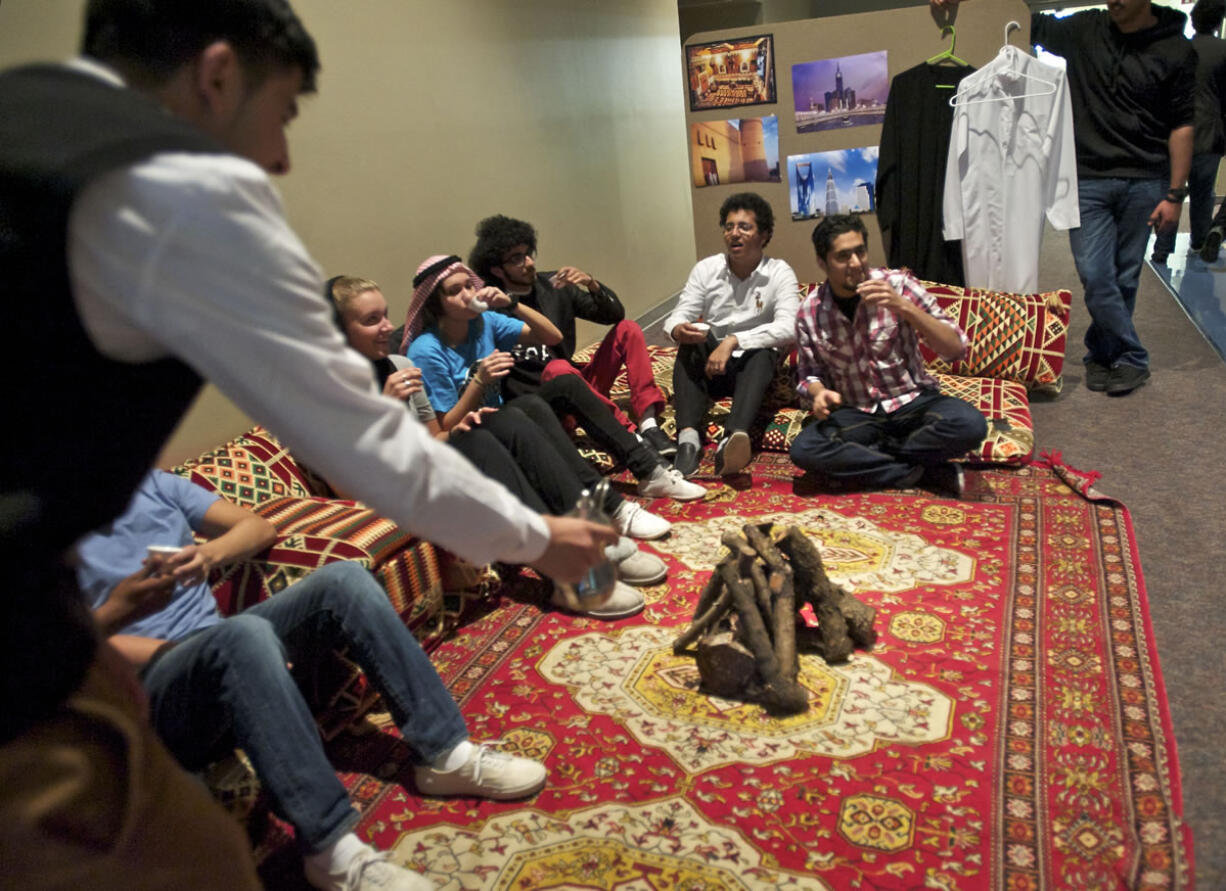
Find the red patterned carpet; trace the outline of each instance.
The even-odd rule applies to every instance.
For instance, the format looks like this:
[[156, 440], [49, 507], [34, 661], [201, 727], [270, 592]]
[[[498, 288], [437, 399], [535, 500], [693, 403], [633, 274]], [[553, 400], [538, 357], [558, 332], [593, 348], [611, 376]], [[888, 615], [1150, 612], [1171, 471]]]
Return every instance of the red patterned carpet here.
[[[360, 833], [448, 889], [1043, 889], [1192, 888], [1191, 838], [1182, 821], [1178, 767], [1129, 516], [1123, 506], [1085, 500], [1048, 467], [974, 473], [964, 502], [918, 494], [796, 495], [787, 458], [765, 454], [755, 463], [752, 488], [723, 488], [699, 505], [656, 504], [676, 525], [656, 550], [672, 567], [668, 583], [647, 590], [647, 611], [613, 625], [578, 619], [508, 598], [433, 654], [478, 740], [502, 738], [510, 749], [546, 760], [551, 782], [535, 800], [516, 803], [421, 799], [413, 789], [406, 751], [391, 731], [339, 740], [331, 747], [363, 812]], [[701, 695], [692, 659], [672, 655], [671, 644], [717, 558], [721, 531], [769, 519], [800, 525], [819, 545], [831, 577], [877, 608], [878, 644], [837, 667], [804, 655], [800, 677], [812, 698], [807, 714], [773, 719], [759, 707]], [[265, 878], [275, 887], [297, 886], [297, 864], [276, 830], [265, 839]]]

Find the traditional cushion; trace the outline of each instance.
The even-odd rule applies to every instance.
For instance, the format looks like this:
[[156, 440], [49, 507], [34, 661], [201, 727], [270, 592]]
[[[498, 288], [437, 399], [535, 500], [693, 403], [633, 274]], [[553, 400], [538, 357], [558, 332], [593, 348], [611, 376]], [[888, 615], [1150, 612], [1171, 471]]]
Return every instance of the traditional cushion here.
[[[965, 377], [935, 371], [942, 391], [974, 404], [988, 419], [989, 433], [983, 444], [967, 456], [967, 460], [992, 463], [1021, 464], [1029, 460], [1034, 448], [1033, 429], [1026, 386], [1015, 381], [981, 377]], [[795, 373], [794, 362], [790, 359], [782, 363], [764, 398], [763, 408], [749, 432], [755, 449], [787, 453], [808, 414], [798, 404], [794, 387]], [[612, 457], [579, 429], [576, 433], [576, 443], [581, 453], [604, 473], [618, 468]], [[721, 438], [732, 401], [726, 398], [713, 404], [707, 416], [705, 435], [712, 440]], [[658, 383], [665, 374], [670, 379], [676, 346], [648, 346]], [[610, 399], [624, 406], [629, 406], [629, 392], [623, 375], [618, 378], [610, 392]], [[672, 437], [677, 434], [671, 401], [660, 419], [660, 426]]]
[[221, 611], [229, 616], [278, 593], [324, 565], [339, 560], [354, 560], [373, 572], [405, 623], [424, 639], [434, 633], [432, 621], [440, 615], [443, 605], [442, 579], [435, 547], [401, 531], [394, 523], [353, 502], [316, 498], [282, 497], [256, 506], [253, 511], [276, 525], [279, 539], [265, 552], [218, 570], [211, 579]]
[[965, 377], [936, 373], [942, 393], [959, 398], [977, 407], [987, 420], [988, 434], [978, 448], [967, 453], [966, 461], [1006, 464], [1023, 464], [1029, 462], [1034, 452], [1034, 432], [1026, 386], [1018, 382], [980, 377]]
[[954, 362], [943, 360], [921, 343], [926, 363], [934, 372], [971, 377], [988, 377], [1020, 382], [1030, 388], [1055, 393], [1062, 387], [1062, 372], [1072, 297], [1070, 290], [1062, 290], [1033, 294], [1020, 294], [923, 282], [924, 286], [940, 305], [964, 330], [971, 342], [968, 358]]
[[256, 426], [230, 442], [174, 467], [171, 471], [221, 495], [235, 504], [252, 509], [270, 499], [286, 496], [305, 498], [320, 494], [328, 494], [322, 483], [299, 466], [287, 448], [282, 445], [264, 428]]

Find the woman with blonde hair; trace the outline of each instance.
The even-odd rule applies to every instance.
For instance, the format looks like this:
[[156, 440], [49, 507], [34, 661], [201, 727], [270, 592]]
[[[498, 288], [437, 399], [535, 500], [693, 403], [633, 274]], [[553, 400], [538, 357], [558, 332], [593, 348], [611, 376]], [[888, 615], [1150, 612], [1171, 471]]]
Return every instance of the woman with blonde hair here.
[[[326, 290], [336, 312], [336, 320], [350, 346], [371, 361], [377, 384], [385, 395], [406, 402], [410, 411], [436, 436], [459, 450], [484, 474], [502, 483], [528, 506], [542, 513], [564, 514], [575, 505], [583, 488], [593, 488], [601, 476], [579, 455], [549, 407], [534, 397], [498, 409], [484, 407], [466, 412], [444, 430], [422, 387], [422, 373], [407, 357], [390, 354], [392, 328], [385, 299], [378, 284], [368, 279], [340, 276], [329, 280]], [[636, 505], [628, 512], [619, 493], [612, 492], [606, 507], [611, 516], [627, 518], [620, 541], [606, 552], [617, 565], [620, 579], [633, 585], [648, 585], [663, 581], [667, 571], [662, 559], [640, 551], [628, 535], [665, 534], [670, 524]], [[643, 606], [642, 595], [622, 583], [610, 601], [587, 614], [603, 618], [621, 618], [638, 612]]]

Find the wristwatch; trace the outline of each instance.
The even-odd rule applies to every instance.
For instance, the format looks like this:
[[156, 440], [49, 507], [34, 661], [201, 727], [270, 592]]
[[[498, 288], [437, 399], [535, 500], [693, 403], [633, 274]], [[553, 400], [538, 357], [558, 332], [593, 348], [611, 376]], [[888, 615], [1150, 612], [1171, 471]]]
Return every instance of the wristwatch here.
[[1165, 200], [1175, 203], [1182, 203], [1187, 196], [1189, 191], [1187, 187], [1171, 187], [1166, 194]]

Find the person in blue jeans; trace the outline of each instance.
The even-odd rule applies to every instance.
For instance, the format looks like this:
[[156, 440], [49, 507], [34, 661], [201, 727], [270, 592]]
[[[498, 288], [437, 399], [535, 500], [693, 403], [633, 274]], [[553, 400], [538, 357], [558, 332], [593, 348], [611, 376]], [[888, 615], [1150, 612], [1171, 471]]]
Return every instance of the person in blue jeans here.
[[872, 269], [867, 262], [867, 229], [858, 215], [829, 215], [815, 227], [812, 236], [817, 262], [828, 278], [819, 289], [802, 302], [796, 318], [798, 393], [813, 417], [792, 443], [790, 455], [796, 466], [837, 487], [873, 488], [922, 486], [957, 497], [964, 493], [961, 466], [949, 462], [981, 443], [988, 430], [983, 415], [968, 402], [940, 393], [938, 383], [925, 367], [920, 341], [948, 360], [964, 358], [970, 346], [966, 335], [913, 276], [903, 270]]
[[77, 577], [102, 631], [140, 673], [152, 723], [164, 743], [186, 769], [197, 770], [240, 746], [248, 755], [278, 814], [293, 825], [304, 853], [306, 878], [315, 888], [433, 889], [427, 878], [396, 865], [358, 839], [353, 829], [359, 818], [323, 749], [316, 724], [295, 678], [310, 677], [313, 664], [336, 647], [345, 647], [380, 692], [415, 759], [414, 778], [420, 793], [509, 799], [532, 795], [545, 785], [544, 765], [471, 743], [462, 715], [425, 654], [370, 573], [357, 563], [342, 561], [325, 566], [275, 596], [227, 619], [220, 616], [206, 579], [211, 568], [256, 554], [274, 542], [275, 530], [270, 522], [178, 476], [157, 470], [146, 475], [125, 512], [106, 527], [82, 539], [77, 548]]
[[[1226, 42], [1218, 37], [1226, 10], [1226, 0], [1198, 0], [1189, 15], [1196, 33], [1190, 41], [1197, 55], [1193, 153], [1188, 182], [1190, 253], [1200, 253], [1205, 250], [1207, 238], [1216, 222], [1214, 218], [1215, 187], [1218, 171], [1226, 145]], [[1176, 230], [1172, 228], [1157, 235], [1151, 258], [1155, 263], [1165, 263], [1175, 246]], [[1207, 253], [1209, 262], [1215, 261], [1221, 241], [1221, 229], [1214, 234], [1215, 243]]]

